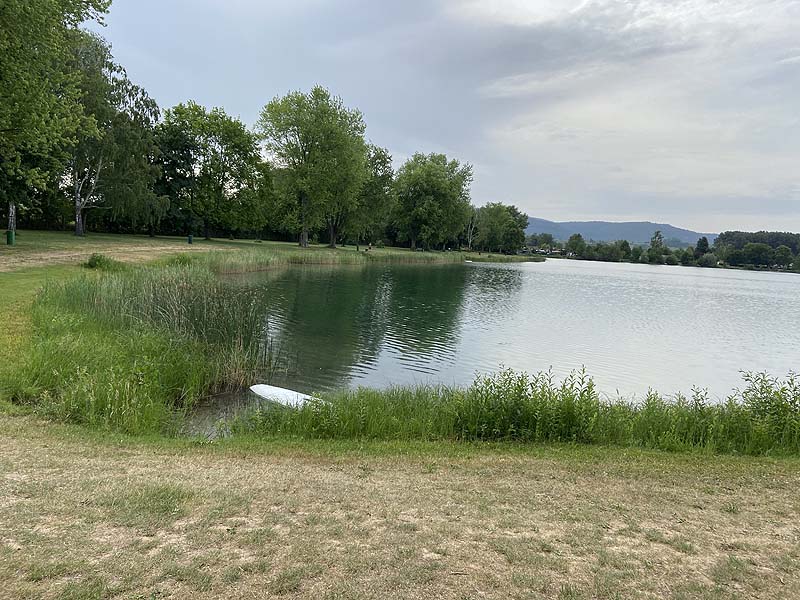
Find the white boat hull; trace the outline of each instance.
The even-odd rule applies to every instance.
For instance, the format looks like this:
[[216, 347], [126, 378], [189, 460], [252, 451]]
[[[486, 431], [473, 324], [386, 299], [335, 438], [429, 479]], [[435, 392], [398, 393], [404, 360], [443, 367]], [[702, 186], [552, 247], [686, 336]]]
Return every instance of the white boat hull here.
[[292, 390], [264, 384], [258, 384], [250, 387], [250, 390], [259, 397], [272, 402], [291, 407], [300, 407], [313, 397]]

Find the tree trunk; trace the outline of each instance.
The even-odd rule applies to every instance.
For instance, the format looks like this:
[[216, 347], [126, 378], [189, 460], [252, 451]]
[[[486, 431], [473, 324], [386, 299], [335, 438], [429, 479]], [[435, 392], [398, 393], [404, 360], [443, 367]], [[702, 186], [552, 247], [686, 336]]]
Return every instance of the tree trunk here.
[[75, 236], [85, 236], [85, 228], [83, 211], [79, 203], [76, 203], [75, 211]]
[[300, 247], [307, 248], [308, 246], [308, 230], [304, 225], [301, 231], [299, 239], [299, 243]]
[[410, 245], [410, 249], [413, 251], [417, 250], [416, 249], [416, 236], [412, 235], [411, 238]]
[[337, 232], [335, 223], [331, 222], [329, 224], [329, 247], [335, 249], [336, 247]]
[[148, 235], [150, 238], [154, 238], [155, 236], [155, 231], [153, 223], [149, 223], [148, 226]]
[[16, 213], [16, 203], [12, 201], [9, 201], [8, 208], [8, 231], [16, 231], [17, 224]]
[[204, 236], [206, 240], [211, 240], [210, 236], [208, 220], [204, 218]]

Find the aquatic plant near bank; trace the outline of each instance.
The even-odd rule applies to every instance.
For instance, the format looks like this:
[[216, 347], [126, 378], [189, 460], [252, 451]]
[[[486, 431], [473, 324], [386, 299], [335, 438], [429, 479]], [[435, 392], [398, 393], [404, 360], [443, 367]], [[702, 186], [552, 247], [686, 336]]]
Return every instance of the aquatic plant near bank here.
[[495, 375], [478, 377], [472, 385], [464, 389], [441, 387], [392, 388], [387, 390], [360, 389], [326, 395], [297, 410], [266, 408], [234, 420], [231, 430], [236, 434], [314, 438], [493, 441], [580, 443], [646, 447], [675, 451], [702, 450], [719, 453], [764, 454], [800, 454], [800, 381], [791, 373], [783, 383], [764, 374], [745, 374], [745, 387], [721, 404], [710, 403], [704, 391], [695, 391], [691, 398], [667, 399], [652, 391], [642, 402], [603, 399], [586, 373], [574, 373], [558, 384], [549, 372], [533, 375], [505, 370]]

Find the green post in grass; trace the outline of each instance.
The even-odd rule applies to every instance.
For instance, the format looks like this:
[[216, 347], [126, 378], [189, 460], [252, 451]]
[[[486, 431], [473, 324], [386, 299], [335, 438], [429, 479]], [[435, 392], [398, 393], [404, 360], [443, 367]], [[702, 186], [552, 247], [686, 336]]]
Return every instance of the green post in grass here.
[[13, 230], [7, 230], [6, 235], [7, 245], [11, 246], [15, 245], [15, 231]]

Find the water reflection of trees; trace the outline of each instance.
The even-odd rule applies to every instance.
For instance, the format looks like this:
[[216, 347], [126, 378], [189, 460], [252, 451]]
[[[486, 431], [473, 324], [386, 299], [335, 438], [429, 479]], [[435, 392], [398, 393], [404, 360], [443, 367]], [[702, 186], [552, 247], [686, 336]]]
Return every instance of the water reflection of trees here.
[[264, 292], [272, 297], [269, 321], [274, 343], [279, 348], [286, 371], [275, 378], [277, 385], [293, 385], [309, 390], [347, 386], [354, 370], [369, 369], [386, 345], [396, 352], [419, 355], [454, 351], [458, 338], [458, 330], [468, 269], [461, 265], [435, 266], [395, 266], [315, 268], [296, 268], [262, 280]]
[[397, 350], [410, 354], [441, 353], [447, 348], [454, 348], [458, 339], [458, 332], [468, 271], [463, 265], [449, 265], [426, 268], [407, 266], [395, 269], [392, 274], [392, 291], [388, 319], [387, 341]]

